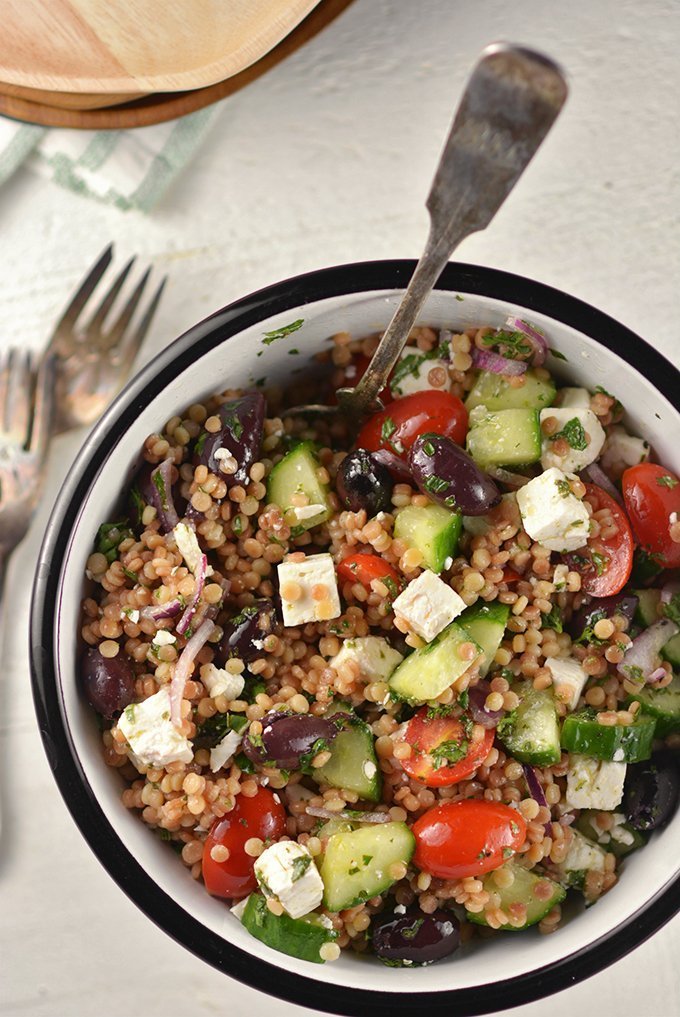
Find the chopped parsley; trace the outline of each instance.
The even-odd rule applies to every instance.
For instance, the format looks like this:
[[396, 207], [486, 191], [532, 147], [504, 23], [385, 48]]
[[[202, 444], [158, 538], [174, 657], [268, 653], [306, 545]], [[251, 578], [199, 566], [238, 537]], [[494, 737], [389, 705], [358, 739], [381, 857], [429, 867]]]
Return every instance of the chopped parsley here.
[[300, 329], [304, 323], [304, 319], [297, 319], [291, 323], [274, 330], [264, 333], [262, 341], [263, 345], [270, 345], [276, 340], [287, 336]]
[[678, 485], [679, 481], [674, 477], [669, 474], [667, 474], [660, 477], [658, 477], [656, 481], [657, 485], [668, 488], [668, 489], [672, 489]]
[[235, 440], [239, 441], [243, 435], [244, 428], [242, 422], [234, 412], [225, 421], [225, 427], [228, 429]]
[[396, 425], [391, 417], [386, 417], [382, 424], [381, 431], [381, 439], [386, 442], [389, 442], [389, 440], [396, 430]]
[[674, 594], [669, 602], [663, 606], [663, 615], [673, 621], [680, 626], [680, 593]]
[[244, 752], [239, 752], [234, 758], [235, 763], [243, 773], [250, 775], [255, 772], [255, 764], [246, 756]]
[[293, 860], [292, 869], [292, 882], [297, 882], [304, 874], [310, 866], [312, 862], [312, 857], [308, 853], [297, 857]]
[[434, 455], [435, 451], [435, 448], [431, 441], [428, 440], [423, 442], [423, 451], [428, 455]]
[[559, 360], [567, 362], [568, 358], [564, 354], [559, 351], [549, 348], [548, 352], [554, 357]]
[[467, 709], [469, 705], [469, 691], [470, 690], [466, 689], [458, 695], [457, 700], [462, 709]]
[[138, 486], [135, 484], [132, 488], [130, 494], [138, 516], [138, 521], [141, 522], [143, 512], [146, 504], [140, 493]]
[[138, 579], [138, 575], [130, 570], [124, 567], [123, 572], [126, 577], [136, 583], [137, 583]]
[[432, 720], [438, 718], [450, 716], [454, 711], [456, 707], [452, 704], [442, 705], [441, 703], [436, 705], [430, 705], [427, 710], [426, 717], [427, 720]]
[[151, 475], [151, 479], [159, 494], [161, 502], [161, 506], [164, 511], [168, 510], [168, 504], [167, 493], [164, 480], [158, 469], [156, 469]]
[[560, 608], [556, 605], [552, 605], [550, 612], [547, 614], [541, 614], [542, 624], [542, 628], [551, 629], [557, 633], [563, 633], [563, 623]]
[[448, 740], [441, 743], [429, 751], [432, 762], [433, 769], [437, 770], [442, 766], [453, 764], [458, 762], [464, 758], [468, 752], [469, 746], [467, 741]]
[[591, 551], [591, 558], [597, 574], [599, 576], [603, 575], [609, 564], [609, 558], [597, 551]]
[[208, 432], [204, 430], [199, 436], [196, 441], [194, 447], [194, 455], [200, 456], [203, 450], [206, 441], [208, 436]]
[[498, 353], [506, 359], [517, 360], [524, 360], [529, 358], [533, 351], [533, 347], [525, 334], [519, 331], [508, 332], [500, 329], [494, 334], [483, 337], [482, 341], [485, 346], [497, 348]]
[[244, 715], [227, 712], [223, 714], [219, 713], [205, 720], [198, 726], [195, 737], [198, 747], [205, 748], [211, 748], [217, 745], [231, 730], [239, 732], [247, 726], [248, 722]]
[[410, 940], [416, 937], [425, 920], [424, 918], [417, 918], [409, 927], [401, 930], [401, 934], [404, 939]]
[[299, 355], [300, 350], [296, 348], [292, 348], [287, 351], [289, 356], [290, 355]]
[[368, 866], [372, 860], [373, 856], [373, 855], [364, 854], [362, 857], [363, 862], [364, 866]]
[[603, 394], [615, 400], [611, 408], [612, 414], [617, 414], [623, 411], [623, 405], [613, 394], [608, 391], [602, 385], [596, 385], [594, 391], [597, 393]]
[[572, 417], [564, 426], [560, 431], [551, 436], [550, 440], [554, 441], [560, 438], [565, 439], [571, 448], [578, 451], [584, 451], [587, 447], [588, 443], [585, 430], [581, 422], [578, 417]]
[[348, 874], [351, 875], [357, 874], [360, 870], [359, 866], [358, 865], [354, 865], [348, 870]]
[[448, 488], [449, 482], [442, 478], [432, 475], [428, 477], [423, 486], [430, 494], [437, 494], [441, 493]]
[[302, 772], [308, 774], [313, 772], [312, 761], [316, 755], [331, 748], [328, 740], [324, 738], [317, 738], [309, 751], [301, 755], [299, 767]]
[[241, 515], [239, 513], [232, 521], [232, 532], [237, 536], [241, 536], [243, 529], [243, 523]]
[[556, 480], [556, 486], [559, 493], [561, 497], [565, 498], [569, 496], [573, 493], [570, 485], [568, 480], [564, 479]]
[[394, 578], [390, 576], [382, 577], [381, 582], [388, 588], [388, 596], [390, 601], [395, 600], [399, 593], [398, 585]]
[[118, 522], [105, 523], [100, 526], [97, 536], [96, 550], [104, 555], [108, 562], [111, 563], [117, 558], [119, 546], [124, 540], [134, 536], [128, 525], [128, 519], [126, 518]]
[[628, 678], [632, 681], [641, 685], [644, 684], [644, 674], [642, 668], [637, 665], [622, 665], [622, 669], [626, 672]]

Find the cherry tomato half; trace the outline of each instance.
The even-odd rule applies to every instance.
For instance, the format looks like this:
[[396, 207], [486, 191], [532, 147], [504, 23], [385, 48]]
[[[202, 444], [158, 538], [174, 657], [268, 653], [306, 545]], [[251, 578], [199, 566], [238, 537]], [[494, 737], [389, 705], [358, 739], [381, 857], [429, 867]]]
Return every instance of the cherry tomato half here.
[[450, 393], [434, 390], [425, 390], [396, 400], [368, 420], [361, 429], [357, 441], [357, 446], [373, 452], [383, 448], [394, 452], [403, 459], [419, 435], [430, 432], [446, 436], [462, 446], [467, 432], [468, 415], [465, 406], [458, 397]]
[[[624, 587], [630, 576], [633, 560], [634, 543], [631, 528], [624, 511], [612, 497], [596, 485], [586, 484], [585, 498], [591, 505], [595, 513], [607, 509], [611, 516], [611, 523], [605, 520], [603, 528], [605, 536], [591, 537], [585, 547], [564, 556], [570, 568], [581, 574], [581, 591], [595, 597], [606, 597], [616, 594]], [[618, 528], [614, 534], [607, 535], [607, 525], [614, 525]]]
[[[207, 890], [212, 895], [231, 899], [244, 897], [257, 888], [257, 883], [253, 869], [255, 858], [245, 854], [245, 843], [251, 838], [275, 841], [286, 832], [286, 817], [284, 807], [269, 789], [260, 786], [256, 795], [249, 798], [242, 794], [237, 797], [234, 809], [223, 817], [215, 820], [205, 841], [202, 862], [203, 879]], [[229, 856], [225, 861], [216, 861], [210, 852], [217, 845], [228, 848]]]
[[499, 867], [522, 846], [526, 837], [526, 822], [518, 811], [498, 802], [483, 800], [469, 799], [464, 801], [443, 803], [428, 810], [413, 824], [412, 831], [416, 838], [415, 864], [420, 869], [438, 878], [453, 879], [479, 875]]
[[401, 576], [394, 568], [379, 555], [367, 553], [358, 552], [345, 557], [337, 566], [337, 572], [341, 579], [347, 582], [358, 582], [370, 589], [372, 580], [379, 579], [387, 585], [391, 595], [396, 595], [402, 584]]
[[648, 463], [643, 463], [626, 469], [622, 477], [622, 487], [625, 506], [637, 538], [644, 549], [664, 568], [680, 568], [680, 543], [671, 539], [670, 527], [680, 519], [680, 481], [677, 475], [659, 465]]
[[[411, 777], [431, 787], [446, 786], [457, 782], [471, 775], [481, 764], [489, 753], [494, 739], [494, 730], [484, 730], [484, 735], [478, 742], [472, 742], [466, 732], [466, 724], [453, 716], [431, 715], [435, 712], [425, 705], [412, 717], [406, 727], [404, 739], [412, 748], [411, 756], [400, 761], [402, 767]], [[472, 729], [472, 721], [468, 719], [468, 727]]]

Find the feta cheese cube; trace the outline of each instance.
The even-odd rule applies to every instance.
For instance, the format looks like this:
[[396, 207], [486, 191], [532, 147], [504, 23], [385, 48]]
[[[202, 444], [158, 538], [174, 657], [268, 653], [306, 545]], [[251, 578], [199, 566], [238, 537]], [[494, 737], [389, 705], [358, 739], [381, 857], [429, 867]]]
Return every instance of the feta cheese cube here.
[[242, 692], [245, 684], [244, 676], [231, 673], [225, 669], [218, 668], [212, 662], [201, 666], [200, 671], [201, 681], [212, 698], [223, 695], [229, 700], [238, 699]]
[[322, 901], [324, 885], [313, 858], [307, 848], [293, 841], [280, 841], [270, 846], [259, 856], [254, 866], [255, 875], [264, 894], [269, 898], [278, 899], [285, 910], [292, 918], [300, 918], [316, 908]]
[[[194, 529], [185, 523], [180, 522], [173, 529], [173, 534], [177, 547], [185, 561], [187, 566], [193, 574], [197, 573], [203, 553], [201, 549]], [[206, 570], [206, 576], [213, 575], [213, 569], [209, 565]]]
[[431, 641], [466, 608], [465, 602], [450, 586], [429, 570], [425, 570], [415, 579], [411, 581], [403, 592], [394, 600], [393, 607], [395, 614], [404, 619], [412, 630], [427, 642]]
[[558, 396], [559, 406], [565, 408], [579, 408], [590, 409], [591, 396], [587, 389], [580, 387], [571, 387], [567, 386], [558, 391]]
[[164, 685], [156, 694], [137, 704], [132, 704], [125, 709], [118, 721], [118, 727], [125, 737], [138, 762], [145, 765], [162, 767], [174, 761], [191, 762], [193, 758], [192, 744], [176, 729], [170, 718], [170, 700], [168, 688]]
[[230, 908], [230, 912], [239, 920], [237, 921], [242, 921], [243, 915], [246, 909], [250, 896], [249, 894], [247, 897], [239, 901], [234, 905]]
[[574, 658], [560, 658], [548, 657], [545, 663], [551, 672], [556, 696], [561, 702], [565, 703], [569, 711], [575, 710], [580, 696], [588, 677], [579, 662]]
[[564, 874], [568, 883], [573, 886], [583, 886], [587, 872], [591, 870], [600, 872], [604, 872], [606, 852], [598, 845], [584, 836], [578, 830], [572, 830], [573, 838], [566, 857], [559, 867], [560, 871]]
[[220, 742], [210, 750], [210, 766], [212, 773], [220, 770], [233, 756], [239, 748], [243, 739], [243, 735], [236, 731], [230, 730]]
[[327, 512], [327, 506], [320, 504], [310, 504], [303, 506], [295, 506], [292, 510], [298, 522], [303, 522], [313, 518], [323, 513]]
[[569, 477], [558, 468], [552, 467], [519, 489], [516, 495], [524, 529], [532, 539], [548, 549], [561, 552], [572, 551], [584, 546], [587, 542], [589, 531], [589, 516], [585, 505], [571, 491], [568, 483]]
[[[540, 415], [541, 425], [547, 419], [552, 418], [557, 420], [559, 426], [554, 436], [543, 435], [541, 461], [544, 471], [555, 466], [566, 472], [576, 473], [588, 466], [600, 456], [605, 440], [605, 433], [596, 416], [590, 409], [562, 407], [541, 410]], [[562, 431], [565, 425], [575, 427], [580, 425], [585, 433], [587, 445], [583, 449], [570, 445], [565, 455], [559, 457], [554, 450], [554, 437]]]
[[407, 347], [402, 353], [395, 368], [394, 377], [391, 383], [391, 391], [394, 397], [400, 397], [421, 391], [430, 390], [450, 391], [451, 381], [448, 362], [438, 358], [429, 358], [423, 353], [412, 347]]
[[[287, 559], [278, 565], [278, 574], [284, 625], [291, 626], [335, 618], [341, 614], [341, 610], [334, 564], [331, 555], [326, 553], [307, 556], [303, 561], [291, 561]], [[286, 598], [286, 587], [289, 583], [300, 588], [300, 595], [293, 600]], [[325, 587], [328, 594], [319, 600], [311, 594], [315, 587]]]
[[600, 459], [600, 465], [605, 473], [614, 481], [618, 480], [626, 469], [644, 462], [649, 459], [650, 453], [649, 443], [640, 438], [629, 434], [623, 426], [617, 425], [609, 430]]
[[176, 642], [176, 636], [167, 630], [161, 629], [155, 633], [152, 642], [155, 646], [159, 647], [172, 644]]
[[566, 802], [571, 808], [613, 811], [622, 801], [627, 764], [623, 762], [606, 761], [579, 754], [571, 754], [567, 780]]
[[381, 637], [368, 636], [345, 640], [340, 651], [329, 662], [336, 670], [346, 662], [353, 662], [358, 666], [360, 674], [365, 681], [386, 681], [403, 659], [402, 655], [396, 650], [392, 648], [387, 640]]

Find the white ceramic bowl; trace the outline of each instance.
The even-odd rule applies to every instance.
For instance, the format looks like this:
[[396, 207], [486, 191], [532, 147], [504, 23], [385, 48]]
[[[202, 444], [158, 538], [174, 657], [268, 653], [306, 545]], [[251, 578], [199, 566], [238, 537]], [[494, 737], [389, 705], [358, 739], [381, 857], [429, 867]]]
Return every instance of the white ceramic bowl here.
[[[125, 389], [86, 442], [59, 497], [44, 542], [34, 588], [31, 641], [34, 694], [44, 743], [57, 783], [83, 835], [116, 882], [159, 926], [207, 962], [256, 988], [316, 1009], [346, 1014], [414, 1011], [416, 1005], [437, 1012], [485, 1013], [550, 994], [607, 966], [659, 928], [680, 908], [679, 860], [680, 814], [643, 849], [626, 860], [618, 885], [592, 908], [573, 917], [553, 936], [541, 936], [534, 930], [477, 941], [446, 961], [420, 969], [395, 969], [346, 953], [335, 964], [315, 965], [275, 952], [249, 936], [221, 901], [210, 897], [159, 839], [120, 803], [120, 780], [101, 760], [99, 733], [92, 712], [78, 692], [79, 614], [85, 564], [101, 521], [109, 518], [136, 467], [144, 438], [180, 410], [221, 388], [252, 385], [259, 376], [286, 381], [341, 329], [360, 337], [385, 326], [413, 269], [413, 262], [377, 262], [338, 267], [297, 277], [238, 301], [193, 328], [150, 363]], [[553, 289], [505, 273], [451, 263], [419, 319], [437, 328], [502, 323], [511, 311], [544, 329], [551, 345], [568, 359], [550, 361], [555, 373], [572, 384], [603, 385], [624, 403], [632, 429], [650, 441], [660, 462], [680, 470], [679, 416], [671, 401], [680, 391], [679, 372], [629, 330], [592, 308]], [[301, 356], [290, 358], [286, 340], [262, 346], [262, 334], [298, 318], [305, 319], [293, 342]]]

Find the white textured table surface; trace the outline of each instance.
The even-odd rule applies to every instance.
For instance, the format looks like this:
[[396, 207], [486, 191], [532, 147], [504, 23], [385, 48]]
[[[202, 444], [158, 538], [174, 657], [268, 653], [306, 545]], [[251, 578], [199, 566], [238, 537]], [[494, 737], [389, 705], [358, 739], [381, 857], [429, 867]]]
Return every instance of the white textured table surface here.
[[[677, 299], [680, 261], [680, 138], [678, 127], [680, 12], [674, 0], [578, 0], [570, 5], [542, 0], [359, 0], [305, 49], [225, 103], [216, 128], [190, 169], [149, 219], [93, 204], [22, 171], [0, 191], [0, 341], [41, 345], [66, 295], [99, 250], [112, 238], [122, 255], [136, 251], [170, 273], [171, 283], [143, 356], [149, 357], [196, 320], [248, 291], [301, 271], [346, 261], [418, 255], [427, 228], [423, 201], [455, 101], [474, 57], [487, 42], [502, 38], [542, 47], [570, 71], [572, 94], [559, 124], [492, 227], [463, 244], [460, 258], [522, 273], [578, 295], [629, 325], [678, 363]], [[5, 837], [0, 848], [0, 1014], [58, 1017], [119, 1013], [148, 1017], [178, 1013], [248, 1015], [262, 1010], [291, 1016], [311, 1011], [271, 1000], [215, 972], [159, 932], [118, 890], [81, 839], [56, 790], [39, 742], [29, 689], [26, 629], [31, 575], [49, 507], [83, 435], [54, 443], [48, 490], [29, 537], [13, 558], [6, 600], [7, 630], [0, 686], [0, 773]], [[546, 1000], [511, 1011], [522, 1017], [652, 1016], [680, 1013], [679, 918], [611, 969]]]

